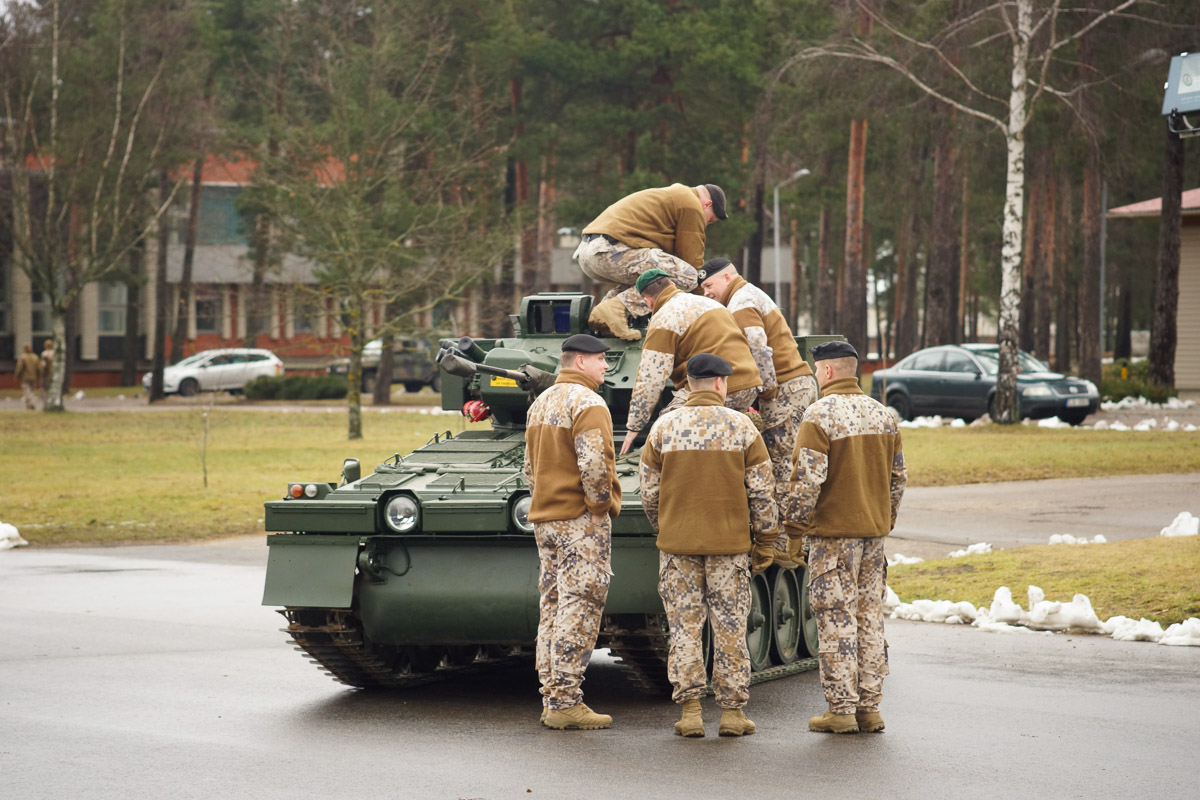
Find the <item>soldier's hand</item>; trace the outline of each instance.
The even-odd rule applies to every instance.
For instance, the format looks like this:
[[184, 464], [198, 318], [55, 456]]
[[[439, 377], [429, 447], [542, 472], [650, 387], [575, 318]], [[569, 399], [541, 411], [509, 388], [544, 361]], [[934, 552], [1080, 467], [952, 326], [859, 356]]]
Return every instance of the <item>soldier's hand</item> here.
[[598, 526], [602, 526], [608, 519], [608, 515], [606, 514], [603, 515], [591, 514], [591, 521], [593, 525]]
[[627, 454], [631, 448], [638, 432], [632, 431], [628, 431], [625, 436], [619, 455], [623, 456]]
[[761, 544], [755, 543], [752, 548], [751, 555], [751, 567], [754, 574], [760, 573], [770, 567], [773, 562], [774, 546], [770, 543]]
[[794, 562], [798, 568], [806, 567], [806, 563], [803, 552], [803, 537], [793, 537], [789, 538], [787, 551], [789, 559]]

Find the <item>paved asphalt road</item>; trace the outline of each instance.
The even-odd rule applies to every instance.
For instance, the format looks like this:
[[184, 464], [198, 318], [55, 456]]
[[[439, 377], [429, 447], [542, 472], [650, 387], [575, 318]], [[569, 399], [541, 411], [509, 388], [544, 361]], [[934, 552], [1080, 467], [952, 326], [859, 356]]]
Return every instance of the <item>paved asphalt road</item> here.
[[1200, 740], [1200, 650], [1078, 636], [986, 633], [967, 628], [900, 622], [888, 623], [893, 673], [887, 682], [885, 734], [838, 737], [807, 733], [805, 720], [823, 704], [813, 672], [753, 688], [750, 712], [761, 732], [745, 739], [684, 740], [670, 734], [676, 707], [626, 689], [619, 668], [602, 656], [594, 661], [585, 686], [589, 703], [617, 718], [608, 732], [556, 732], [539, 727], [535, 680], [527, 668], [394, 694], [374, 695], [339, 687], [288, 647], [276, 613], [259, 605], [266, 549], [260, 539], [203, 546], [0, 552], [0, 797], [14, 800], [41, 798], [592, 798], [873, 797], [910, 798], [1192, 798], [1198, 795], [1195, 742]]

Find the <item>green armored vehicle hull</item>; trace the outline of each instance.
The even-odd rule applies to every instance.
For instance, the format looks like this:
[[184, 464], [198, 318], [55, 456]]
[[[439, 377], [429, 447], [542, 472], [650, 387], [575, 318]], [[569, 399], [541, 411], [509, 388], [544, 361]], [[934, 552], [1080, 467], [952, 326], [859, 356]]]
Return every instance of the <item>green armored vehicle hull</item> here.
[[[525, 415], [532, 394], [551, 382], [559, 361], [561, 342], [574, 333], [586, 332], [591, 296], [550, 293], [524, 298], [512, 338], [442, 342], [442, 408], [491, 418], [492, 428], [440, 434], [411, 454], [391, 458], [365, 477], [354, 460], [347, 460], [341, 482], [294, 482], [283, 499], [265, 503], [269, 558], [263, 604], [283, 607], [288, 633], [300, 650], [342, 683], [364, 688], [409, 686], [531, 658], [538, 625], [538, 555], [528, 519], [529, 490], [522, 473]], [[636, 683], [651, 691], [670, 691], [666, 676], [667, 622], [657, 590], [658, 556], [654, 533], [640, 505], [636, 450], [618, 462], [623, 508], [613, 524], [612, 577], [597, 648], [611, 648]], [[804, 571], [772, 568], [752, 581], [753, 598], [747, 636], [755, 682], [815, 667], [816, 627], [808, 608]], [[610, 339], [609, 369], [600, 392], [609, 405], [620, 442], [641, 351], [640, 343]], [[805, 358], [812, 346], [841, 336], [798, 337]]]

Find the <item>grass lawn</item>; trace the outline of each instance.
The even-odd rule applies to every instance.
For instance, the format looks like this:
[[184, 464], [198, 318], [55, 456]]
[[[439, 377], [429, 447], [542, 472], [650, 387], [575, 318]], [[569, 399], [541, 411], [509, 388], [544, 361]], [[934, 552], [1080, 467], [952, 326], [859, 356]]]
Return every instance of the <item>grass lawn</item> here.
[[[396, 452], [408, 453], [439, 431], [464, 429], [462, 417], [396, 412], [364, 414], [364, 440], [347, 442], [345, 404], [339, 400], [324, 413], [234, 409], [218, 405], [210, 410], [206, 489], [201, 461], [203, 405], [166, 410], [47, 414], [0, 410], [0, 487], [0, 521], [16, 524], [25, 538], [37, 545], [191, 540], [261, 532], [262, 502], [281, 497], [288, 480], [338, 480], [343, 457], [359, 457], [366, 471]], [[911, 429], [904, 432], [911, 487], [1023, 479], [1141, 473], [1200, 472], [1200, 433], [1086, 431], [999, 426], [980, 428]], [[431, 398], [427, 391], [407, 399]]]
[[0, 411], [0, 440], [4, 443], [0, 469], [0, 520], [16, 525], [26, 539], [36, 545], [125, 543], [143, 541], [183, 541], [262, 532], [263, 502], [282, 497], [288, 480], [338, 481], [343, 458], [359, 457], [366, 472], [396, 452], [406, 453], [426, 442], [435, 431], [462, 430], [463, 418], [398, 412], [364, 414], [364, 439], [347, 442], [344, 404], [327, 413], [250, 411], [212, 408], [209, 419], [206, 489], [201, 459], [202, 407], [175, 411], [36, 414], [20, 411]]
[[920, 599], [967, 601], [976, 606], [989, 606], [996, 588], [1009, 586], [1016, 602], [1027, 608], [1027, 587], [1032, 584], [1043, 589], [1048, 600], [1069, 602], [1075, 592], [1087, 595], [1101, 621], [1118, 614], [1135, 619], [1146, 617], [1165, 625], [1200, 616], [1200, 537], [1142, 539], [1083, 546], [1071, 545], [1014, 548], [983, 555], [941, 559], [889, 568], [889, 584], [905, 603]]

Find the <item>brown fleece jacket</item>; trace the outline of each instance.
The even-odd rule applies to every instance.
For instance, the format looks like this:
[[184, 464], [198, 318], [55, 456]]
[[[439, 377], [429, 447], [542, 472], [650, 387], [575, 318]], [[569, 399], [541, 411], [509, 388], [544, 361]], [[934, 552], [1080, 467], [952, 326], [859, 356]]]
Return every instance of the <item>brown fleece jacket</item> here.
[[706, 228], [704, 212], [696, 189], [676, 183], [668, 187], [648, 189], [631, 194], [611, 205], [583, 230], [583, 234], [599, 233], [606, 234], [631, 247], [638, 248], [658, 248], [679, 258], [698, 268], [704, 263]]

